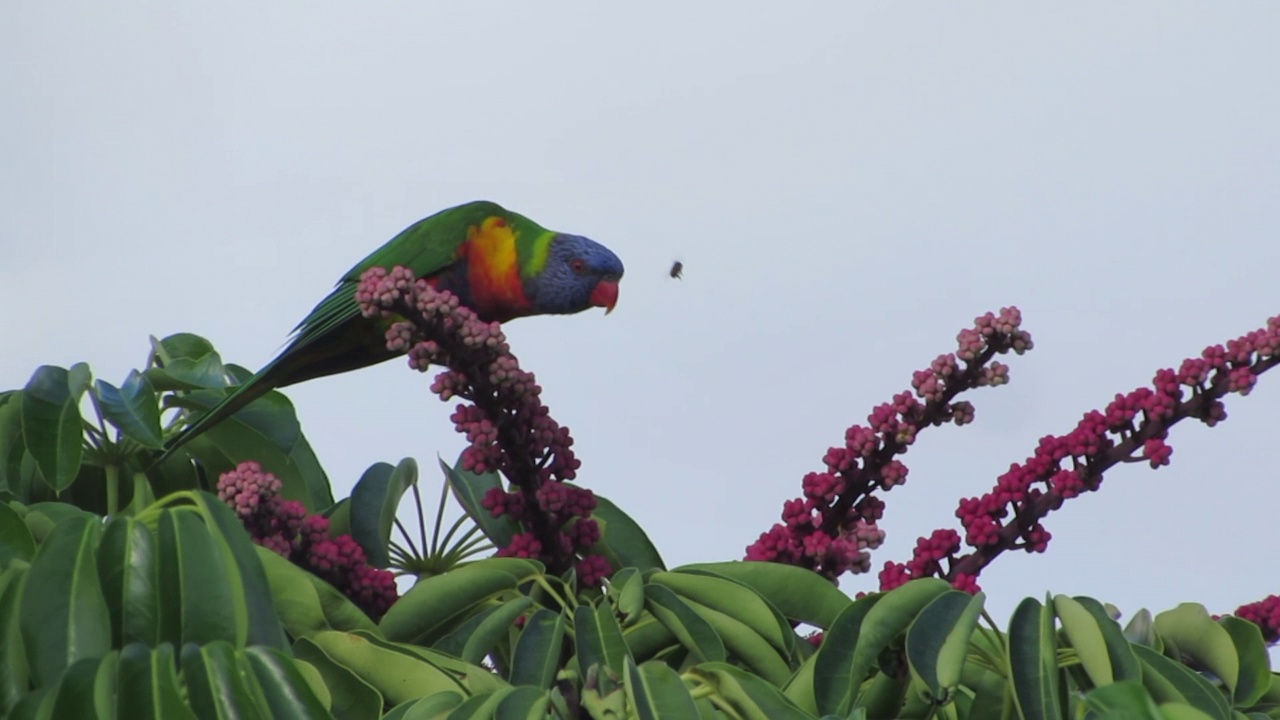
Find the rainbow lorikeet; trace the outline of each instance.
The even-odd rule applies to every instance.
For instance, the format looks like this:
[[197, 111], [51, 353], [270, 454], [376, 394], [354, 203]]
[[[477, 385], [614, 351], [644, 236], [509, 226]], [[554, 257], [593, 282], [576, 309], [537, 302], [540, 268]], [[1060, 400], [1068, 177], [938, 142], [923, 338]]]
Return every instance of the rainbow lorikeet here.
[[437, 288], [450, 291], [483, 320], [504, 322], [525, 316], [578, 313], [593, 307], [604, 307], [607, 315], [616, 304], [624, 268], [620, 259], [606, 247], [585, 237], [552, 231], [491, 201], [474, 201], [438, 212], [408, 227], [347, 272], [332, 291], [294, 328], [291, 343], [273, 360], [169, 442], [157, 463], [185, 443], [271, 390], [311, 379], [367, 367], [404, 354], [387, 350], [384, 332], [394, 319], [362, 317], [354, 295], [362, 273], [371, 267], [405, 266]]

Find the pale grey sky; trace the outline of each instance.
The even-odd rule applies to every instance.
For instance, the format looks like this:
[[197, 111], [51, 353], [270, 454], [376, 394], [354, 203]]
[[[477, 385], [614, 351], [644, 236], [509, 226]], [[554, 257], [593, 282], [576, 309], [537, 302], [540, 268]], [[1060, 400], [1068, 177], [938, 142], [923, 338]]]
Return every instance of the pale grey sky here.
[[[574, 432], [583, 482], [620, 504], [646, 527], [670, 564], [739, 558], [849, 425], [900, 390], [978, 314], [1016, 303], [1037, 348], [1012, 362], [1012, 385], [975, 393], [976, 425], [929, 430], [907, 456], [909, 482], [885, 496], [887, 541], [872, 563], [906, 559], [918, 536], [955, 523], [956, 500], [985, 492], [1010, 463], [1026, 458], [1042, 435], [1069, 431], [1081, 414], [1150, 379], [1153, 371], [1256, 327], [1280, 310], [1275, 271], [1280, 257], [1280, 6], [1272, 3], [912, 3], [646, 3], [640, 11], [592, 3], [219, 3], [216, 9], [188, 4], [12, 0], [0, 10], [0, 298], [10, 310], [0, 320], [0, 387], [20, 387], [38, 364], [86, 362], [112, 383], [146, 358], [148, 336], [189, 330], [212, 339], [226, 360], [257, 368], [272, 358], [291, 329], [344, 271], [410, 222], [460, 201], [490, 198], [556, 229], [589, 235], [616, 250], [628, 267], [616, 313], [520, 320], [506, 328], [523, 365], [537, 373], [554, 416]], [[1100, 492], [1070, 502], [1046, 521], [1055, 538], [1044, 556], [1006, 555], [980, 578], [995, 616], [1005, 618], [1025, 594], [1090, 594], [1130, 612], [1196, 600], [1221, 613], [1279, 590], [1274, 447], [1280, 409], [1280, 376], [1264, 376], [1250, 398], [1231, 397], [1223, 426], [1178, 425], [1171, 468], [1130, 465], [1111, 471]], [[452, 459], [463, 446], [425, 378], [395, 362], [287, 390], [340, 497], [368, 464], [414, 455], [428, 470], [437, 451]], [[875, 588], [874, 573], [844, 580], [847, 592]], [[675, 258], [686, 263], [683, 282], [666, 276]]]

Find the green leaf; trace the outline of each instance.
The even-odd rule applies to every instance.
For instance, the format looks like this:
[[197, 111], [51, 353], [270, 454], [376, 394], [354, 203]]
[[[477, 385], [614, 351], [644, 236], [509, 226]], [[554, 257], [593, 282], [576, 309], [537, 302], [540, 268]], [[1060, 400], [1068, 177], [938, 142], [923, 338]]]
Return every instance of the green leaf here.
[[602, 534], [600, 539], [590, 551], [606, 558], [614, 569], [633, 567], [643, 570], [653, 569], [666, 570], [665, 565], [655, 546], [637, 522], [606, 498], [596, 493], [597, 506], [592, 512], [592, 516], [601, 522]]
[[550, 699], [545, 692], [531, 687], [518, 687], [504, 691], [503, 695], [494, 708], [492, 717], [496, 720], [540, 720], [549, 717], [548, 712], [550, 705]]
[[1185, 664], [1189, 661], [1211, 672], [1224, 682], [1230, 694], [1234, 694], [1240, 670], [1235, 644], [1227, 630], [1211, 618], [1204, 606], [1194, 603], [1182, 603], [1174, 609], [1161, 613], [1154, 618], [1154, 630], [1163, 642], [1164, 654]]
[[190, 495], [200, 508], [211, 530], [216, 529], [222, 541], [222, 549], [227, 555], [227, 564], [238, 568], [240, 587], [247, 613], [247, 632], [246, 645], [265, 645], [287, 651], [289, 647], [280, 622], [276, 615], [267, 578], [252, 541], [234, 512], [215, 496], [206, 492], [195, 492]]
[[643, 587], [646, 606], [655, 618], [670, 630], [683, 646], [687, 648], [695, 662], [725, 661], [727, 656], [724, 643], [709, 623], [670, 589], [662, 585], [648, 584]]
[[1234, 644], [1239, 661], [1239, 674], [1234, 696], [1235, 707], [1249, 707], [1259, 702], [1267, 692], [1270, 687], [1273, 675], [1270, 671], [1268, 651], [1258, 625], [1235, 616], [1228, 615], [1220, 618], [1216, 621], [1226, 630]]
[[81, 362], [73, 365], [68, 371], [67, 377], [68, 381], [68, 391], [73, 402], [79, 403], [85, 393], [91, 385], [92, 381], [92, 373], [87, 363]]
[[118, 513], [119, 516], [136, 516], [143, 510], [151, 506], [156, 500], [151, 484], [144, 473], [134, 473], [133, 478], [133, 491], [129, 504]]
[[[67, 669], [58, 685], [51, 715], [54, 718], [89, 718], [110, 717], [110, 714], [100, 714], [98, 704], [103, 700], [94, 689], [103, 658], [83, 658], [73, 663]], [[100, 708], [109, 713], [110, 707]]]
[[985, 596], [982, 592], [973, 595], [953, 589], [937, 597], [919, 613], [909, 629], [906, 638], [906, 651], [909, 662], [929, 690], [932, 701], [942, 704], [952, 700], [952, 695], [959, 682], [972, 635], [976, 627]]
[[319, 672], [331, 696], [330, 711], [340, 720], [377, 720], [382, 716], [383, 697], [375, 688], [352, 671], [334, 660], [319, 646], [305, 637], [295, 642], [294, 649], [296, 657], [312, 664]]
[[263, 693], [271, 717], [280, 720], [290, 718], [306, 719], [332, 717], [313, 691], [305, 678], [291, 658], [272, 648], [248, 648], [243, 651], [243, 656], [252, 670]]
[[183, 693], [176, 672], [176, 664], [173, 647], [166, 643], [152, 649], [140, 643], [126, 645], [121, 651], [118, 664], [117, 687], [117, 718], [153, 718], [157, 720], [194, 720], [195, 716], [183, 701]]
[[145, 525], [130, 518], [114, 518], [107, 525], [98, 549], [97, 564], [111, 622], [114, 647], [123, 647], [137, 641], [151, 647], [159, 641], [160, 612], [159, 565], [155, 537]]
[[192, 643], [206, 645], [215, 641], [225, 641], [233, 647], [244, 647], [247, 639], [247, 610], [237, 567], [226, 562], [226, 554], [199, 515], [192, 508], [164, 509], [159, 518], [159, 575], [161, 595], [160, 615], [162, 632], [161, 639], [171, 641], [176, 646]]
[[734, 617], [696, 602], [686, 597], [681, 599], [708, 623], [723, 642], [728, 652], [769, 683], [780, 686], [786, 682], [792, 671], [789, 661], [789, 654], [778, 650], [774, 644], [759, 634], [751, 627]]
[[1053, 597], [1054, 612], [1061, 619], [1064, 634], [1070, 645], [1076, 652], [1081, 664], [1093, 685], [1099, 687], [1111, 684], [1115, 680], [1107, 643], [1102, 630], [1100, 621], [1079, 602], [1065, 595], [1059, 594]]
[[[329, 507], [333, 501], [328, 479], [303, 440], [300, 428], [292, 403], [279, 391], [271, 391], [250, 403], [239, 411], [191, 440], [177, 452], [188, 454], [202, 464], [210, 477], [216, 477], [246, 460], [255, 460], [282, 481], [281, 497], [300, 501], [311, 511]], [[224, 390], [196, 391], [180, 397], [170, 397], [169, 404], [194, 410], [201, 416], [228, 395]]]
[[18, 391], [7, 395], [0, 402], [0, 491], [7, 490], [20, 499], [27, 499], [27, 491], [21, 480], [21, 464], [26, 451], [26, 445], [23, 436], [22, 413], [22, 393]]
[[628, 659], [624, 680], [629, 703], [641, 720], [700, 720], [700, 715], [693, 699], [680, 676], [663, 662], [648, 662], [638, 667]]
[[1103, 714], [1105, 718], [1116, 717], [1137, 720], [1162, 720], [1162, 716], [1155, 702], [1139, 681], [1117, 681], [1088, 693], [1085, 698], [1085, 707]]
[[624, 627], [639, 619], [644, 609], [645, 600], [644, 589], [646, 584], [642, 574], [637, 568], [631, 567], [618, 570], [608, 580], [606, 586], [607, 597], [619, 616]]
[[444, 692], [410, 701], [397, 706], [386, 715], [382, 716], [383, 720], [442, 720], [450, 711], [460, 707], [464, 701], [464, 696], [456, 692]]
[[[1114, 681], [1137, 680], [1141, 680], [1141, 667], [1129, 641], [1125, 637], [1118, 623], [1101, 603], [1091, 597], [1077, 596], [1072, 600], [1092, 616], [1097, 628], [1101, 632], [1110, 669]], [[1063, 625], [1069, 639], [1071, 638], [1069, 626], [1074, 620], [1063, 616]]]
[[509, 682], [515, 686], [525, 685], [543, 689], [549, 689], [558, 672], [565, 631], [565, 620], [562, 614], [543, 608], [529, 617], [516, 641], [512, 655], [511, 668]]
[[508, 545], [514, 535], [520, 531], [518, 523], [507, 516], [494, 518], [489, 511], [482, 507], [481, 502], [489, 489], [502, 487], [502, 481], [497, 473], [476, 474], [461, 468], [461, 457], [457, 464], [451, 468], [441, 459], [439, 463], [449, 485], [451, 493], [467, 514], [474, 521], [489, 540], [499, 547]]
[[385, 702], [393, 706], [410, 700], [440, 692], [454, 691], [468, 696], [468, 690], [453, 674], [422, 658], [382, 646], [358, 634], [329, 631], [316, 634], [299, 643], [312, 642], [335, 662], [345, 667], [380, 693]]
[[380, 632], [372, 620], [337, 589], [276, 553], [261, 546], [255, 546], [269, 583], [272, 600], [280, 619], [288, 633], [295, 638], [302, 638], [324, 630], [349, 630], [362, 629], [376, 633]]
[[732, 561], [733, 562], [701, 563], [676, 567], [675, 572], [704, 573], [727, 577], [750, 587], [775, 606], [789, 620], [806, 623], [828, 629], [837, 616], [852, 604], [852, 600], [829, 580], [807, 569], [771, 562]]
[[1028, 597], [1019, 604], [1012, 617], [1009, 628], [1009, 672], [1013, 683], [1014, 697], [1022, 717], [1052, 720], [1062, 717], [1062, 709], [1059, 703], [1059, 672], [1056, 660], [1056, 646], [1051, 613], [1037, 599]]
[[117, 388], [101, 379], [96, 382], [97, 395], [104, 417], [119, 429], [122, 434], [147, 448], [162, 449], [164, 444], [160, 424], [160, 414], [156, 393], [146, 378], [135, 370], [130, 372], [121, 388]]
[[[858, 689], [870, 672], [880, 654], [904, 633], [922, 610], [937, 597], [951, 590], [950, 585], [939, 578], [923, 578], [911, 581], [883, 595], [865, 597], [858, 601], [837, 620], [837, 625], [843, 621], [852, 625], [837, 636], [826, 634], [818, 654], [832, 653], [837, 664], [829, 670], [821, 659], [815, 670], [815, 686], [820, 711], [831, 712], [832, 702], [852, 689], [852, 700], [858, 700]], [[841, 641], [855, 643], [846, 676], [847, 690], [841, 687], [841, 679], [838, 673], [843, 652], [831, 646]], [[838, 714], [848, 713], [853, 708], [841, 699], [838, 705]], [[865, 602], [869, 605], [866, 610], [854, 610]], [[855, 634], [852, 640], [848, 639], [851, 632]], [[865, 614], [859, 620], [859, 612]], [[850, 617], [843, 620], [846, 613]]]
[[712, 575], [677, 572], [654, 572], [648, 579], [650, 584], [666, 586], [680, 596], [706, 606], [729, 616], [745, 625], [784, 654], [789, 652], [794, 639], [789, 627], [780, 623], [775, 609], [759, 594], [750, 588], [728, 579]]
[[533, 604], [533, 600], [527, 596], [521, 595], [513, 599], [482, 611], [473, 616], [435, 644], [436, 649], [458, 657], [467, 662], [478, 665], [494, 646], [512, 632], [516, 619]]
[[54, 685], [69, 665], [80, 658], [104, 656], [111, 648], [111, 622], [96, 567], [95, 552], [102, 528], [95, 520], [86, 516], [66, 519], [57, 524], [41, 546], [31, 564], [24, 584], [20, 610], [20, 625], [33, 679], [39, 688]]
[[736, 712], [737, 716], [749, 720], [811, 720], [811, 716], [801, 710], [781, 693], [776, 687], [758, 677], [739, 668], [723, 663], [706, 663], [687, 670], [689, 674], [714, 690], [721, 700]]
[[6, 503], [0, 501], [0, 571], [9, 565], [10, 560], [17, 559], [28, 562], [34, 557], [36, 546], [34, 538], [20, 516]]
[[22, 416], [24, 441], [46, 482], [56, 491], [64, 490], [74, 481], [82, 462], [83, 438], [82, 420], [78, 405], [69, 388], [69, 372], [61, 367], [45, 365], [37, 369], [22, 392]]
[[216, 718], [235, 717], [269, 717], [248, 676], [237, 660], [235, 651], [231, 644], [225, 641], [216, 641], [206, 645], [186, 644], [181, 650], [181, 664], [190, 703], [204, 717]]
[[608, 668], [616, 672], [622, 672], [625, 658], [634, 660], [623, 637], [621, 628], [607, 603], [601, 603], [595, 607], [585, 604], [576, 607], [573, 615], [575, 639], [578, 657], [579, 672], [585, 676], [591, 667], [598, 665]]
[[1162, 647], [1153, 627], [1153, 619], [1150, 612], [1145, 609], [1141, 609], [1133, 616], [1125, 627], [1124, 634], [1127, 640], [1132, 643], [1154, 648], [1159, 651]]
[[29, 690], [30, 670], [21, 634], [19, 610], [23, 579], [27, 571], [27, 567], [15, 566], [0, 573], [0, 718]]
[[392, 528], [401, 499], [408, 488], [417, 483], [418, 475], [416, 462], [411, 458], [405, 458], [394, 468], [387, 463], [377, 463], [366, 470], [352, 490], [350, 508], [351, 536], [365, 551], [369, 564], [378, 568], [386, 568], [390, 565], [389, 546]]
[[1220, 692], [1201, 676], [1183, 665], [1145, 646], [1135, 645], [1134, 650], [1143, 667], [1143, 684], [1158, 703], [1182, 703], [1191, 705], [1215, 718], [1231, 718], [1231, 712], [1227, 701]]
[[484, 561], [421, 580], [395, 602], [380, 621], [379, 626], [388, 639], [430, 646], [436, 639], [448, 633], [459, 618], [469, 614], [472, 608], [501, 594], [516, 589], [519, 580], [505, 571], [486, 569]]

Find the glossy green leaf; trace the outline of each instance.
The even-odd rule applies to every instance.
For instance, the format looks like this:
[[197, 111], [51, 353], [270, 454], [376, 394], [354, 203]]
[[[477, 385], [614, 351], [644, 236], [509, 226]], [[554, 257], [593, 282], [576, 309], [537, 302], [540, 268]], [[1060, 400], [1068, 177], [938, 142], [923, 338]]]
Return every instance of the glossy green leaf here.
[[67, 378], [69, 394], [73, 402], [79, 403], [92, 383], [92, 372], [87, 363], [81, 362], [73, 365], [68, 369]]
[[441, 720], [448, 717], [448, 713], [462, 705], [464, 701], [464, 696], [456, 692], [444, 692], [410, 701], [397, 706], [391, 711], [383, 716], [383, 720]]
[[351, 536], [365, 551], [369, 564], [379, 568], [386, 568], [390, 565], [389, 544], [396, 514], [403, 496], [409, 487], [417, 483], [418, 473], [416, 462], [411, 458], [404, 458], [394, 468], [387, 463], [377, 463], [366, 470], [352, 490], [350, 508]]
[[608, 580], [605, 587], [607, 596], [624, 627], [639, 619], [644, 609], [645, 599], [644, 594], [645, 580], [639, 569], [632, 567], [617, 570]]
[[[1097, 628], [1101, 632], [1110, 669], [1114, 681], [1141, 681], [1141, 667], [1129, 641], [1125, 637], [1118, 623], [1107, 610], [1103, 604], [1092, 598], [1078, 595], [1072, 600], [1092, 616]], [[1064, 631], [1074, 621], [1063, 616]], [[1068, 638], [1071, 638], [1070, 631], [1067, 630]], [[1095, 678], [1095, 684], [1099, 684]]]
[[193, 719], [196, 715], [184, 704], [183, 693], [176, 671], [176, 661], [172, 645], [164, 644], [151, 648], [139, 643], [126, 645], [120, 652], [117, 674], [117, 716], [122, 720], [126, 718], [153, 718], [157, 720], [182, 719]]
[[1132, 718], [1134, 720], [1163, 720], [1157, 705], [1140, 682], [1130, 680], [1116, 682], [1088, 693], [1085, 699], [1085, 706], [1089, 709], [1102, 714], [1102, 717]]
[[1159, 614], [1154, 619], [1154, 630], [1163, 642], [1164, 654], [1184, 663], [1190, 661], [1216, 675], [1227, 687], [1229, 694], [1234, 693], [1240, 670], [1235, 644], [1227, 630], [1211, 618], [1204, 606], [1194, 603], [1182, 603], [1175, 608]]
[[159, 561], [155, 535], [145, 525], [129, 518], [115, 518], [107, 524], [98, 551], [97, 562], [101, 585], [110, 615], [114, 647], [120, 647], [137, 642], [151, 646], [159, 641], [160, 615]]
[[315, 634], [306, 640], [320, 648], [335, 662], [345, 667], [378, 691], [386, 702], [394, 706], [409, 700], [440, 692], [452, 691], [468, 695], [468, 690], [453, 674], [422, 658], [381, 646], [358, 634], [328, 631]]
[[249, 676], [237, 660], [235, 650], [229, 642], [216, 641], [205, 645], [188, 644], [183, 647], [181, 653], [181, 665], [190, 704], [202, 720], [206, 718], [247, 717], [269, 717]]
[[292, 659], [274, 648], [246, 648], [242, 655], [251, 669], [264, 696], [271, 717], [277, 720], [322, 718], [331, 716], [328, 710], [313, 691], [302, 673]]
[[26, 451], [26, 445], [23, 436], [22, 413], [22, 392], [12, 392], [0, 400], [0, 491], [8, 490], [21, 499], [27, 499], [27, 492], [21, 481], [21, 464]]
[[723, 702], [733, 709], [737, 716], [749, 720], [812, 720], [810, 716], [785, 697], [775, 686], [757, 676], [731, 665], [723, 663], [706, 663], [690, 669], [687, 673], [714, 690]]
[[289, 645], [274, 608], [269, 583], [252, 541], [234, 512], [215, 496], [206, 492], [199, 492], [192, 495], [212, 531], [216, 527], [228, 567], [233, 565], [238, 569], [239, 587], [246, 611], [247, 630], [246, 645], [264, 645], [288, 651]]
[[337, 589], [278, 554], [262, 546], [255, 546], [269, 583], [273, 603], [281, 622], [292, 637], [301, 638], [325, 630], [346, 630], [363, 629], [380, 633], [372, 620]]
[[104, 418], [118, 428], [123, 435], [148, 448], [162, 450], [163, 444], [157, 395], [146, 378], [135, 370], [129, 373], [120, 389], [102, 380], [96, 382], [97, 398]]
[[1182, 703], [1189, 704], [1217, 718], [1231, 718], [1231, 711], [1223, 694], [1201, 676], [1183, 665], [1145, 646], [1135, 645], [1134, 650], [1143, 666], [1143, 684], [1158, 703]]
[[1124, 635], [1131, 643], [1144, 645], [1160, 651], [1162, 646], [1154, 631], [1152, 614], [1147, 610], [1142, 608], [1132, 617], [1124, 629]]
[[418, 645], [392, 642], [380, 636], [358, 629], [349, 634], [367, 641], [376, 647], [413, 658], [422, 660], [450, 674], [460, 682], [470, 693], [479, 694], [500, 690], [509, 685], [491, 671], [436, 650]]
[[837, 616], [852, 604], [852, 600], [829, 580], [807, 569], [779, 563], [767, 562], [732, 561], [733, 562], [701, 563], [676, 567], [675, 572], [708, 573], [729, 578], [750, 587], [775, 606], [789, 620], [806, 623], [828, 629]]
[[579, 670], [584, 676], [591, 667], [598, 665], [608, 668], [616, 672], [622, 672], [624, 659], [629, 658], [634, 660], [623, 636], [621, 628], [607, 603], [601, 603], [596, 607], [586, 604], [576, 606], [573, 616], [573, 623]]
[[[871, 662], [897, 634], [889, 635], [883, 632], [863, 638], [863, 625], [870, 610], [888, 595], [882, 594], [870, 594], [856, 601], [840, 614], [824, 633], [823, 641], [815, 654], [805, 663], [811, 667], [812, 690], [797, 684], [799, 675], [788, 684], [786, 694], [794, 701], [812, 696], [816, 710], [826, 715], [842, 715], [848, 712], [858, 691], [870, 670]], [[903, 620], [899, 633], [909, 625], [910, 618]], [[855, 673], [855, 653], [862, 656]], [[927, 584], [918, 582], [907, 585], [919, 584], [922, 588]]]
[[53, 685], [70, 664], [84, 657], [100, 657], [111, 649], [111, 622], [96, 566], [96, 547], [101, 534], [101, 526], [94, 520], [86, 516], [68, 518], [57, 524], [37, 552], [27, 573], [20, 608], [20, 626], [34, 681], [41, 687]]
[[479, 664], [483, 659], [499, 642], [512, 634], [516, 619], [534, 603], [528, 596], [521, 595], [483, 611], [470, 618], [434, 645], [436, 649], [456, 656], [469, 663]]
[[4, 569], [13, 558], [29, 562], [34, 556], [36, 548], [36, 543], [30, 531], [17, 512], [6, 503], [0, 501], [0, 570]]
[[1075, 650], [1081, 664], [1095, 687], [1109, 685], [1115, 680], [1106, 641], [1098, 619], [1079, 602], [1067, 596], [1060, 594], [1053, 598], [1053, 610], [1062, 623], [1063, 632], [1071, 647]]
[[725, 661], [727, 657], [724, 643], [709, 623], [669, 588], [661, 585], [647, 584], [642, 587], [647, 608], [689, 651], [695, 662]]
[[683, 598], [691, 600], [725, 614], [750, 628], [753, 632], [767, 640], [783, 654], [791, 650], [788, 635], [792, 634], [789, 627], [780, 624], [774, 608], [765, 599], [752, 589], [730, 580], [712, 575], [675, 572], [656, 572], [649, 576], [649, 583], [667, 587]]
[[543, 689], [549, 688], [559, 669], [565, 631], [565, 620], [562, 614], [543, 608], [529, 616], [515, 644], [511, 659], [510, 684], [518, 686], [525, 685]]
[[27, 569], [19, 564], [0, 573], [0, 718], [29, 690], [30, 670], [20, 628], [19, 602], [21, 597], [22, 585]]
[[666, 570], [665, 565], [656, 547], [638, 523], [607, 498], [596, 493], [597, 506], [591, 515], [602, 523], [602, 533], [600, 541], [590, 551], [604, 556], [614, 568], [635, 567], [641, 570], [655, 569]]
[[[857, 700], [857, 689], [868, 675], [880, 654], [904, 633], [922, 610], [937, 597], [951, 590], [949, 583], [936, 578], [924, 578], [911, 581], [885, 594], [867, 610], [857, 629], [856, 641], [848, 670], [848, 682], [854, 690], [853, 699]], [[832, 678], [820, 664], [815, 675], [815, 688], [825, 688], [818, 693], [820, 710], [835, 696], [842, 692], [836, 678], [836, 686], [831, 688]], [[828, 636], [824, 636], [823, 649], [832, 643]], [[851, 709], [842, 702], [840, 706], [842, 714]], [[854, 608], [870, 598], [864, 598], [854, 603]], [[850, 623], [858, 618], [854, 613], [850, 618]]]
[[161, 597], [161, 637], [179, 647], [189, 643], [204, 645], [220, 640], [230, 643], [234, 647], [243, 647], [247, 642], [248, 614], [239, 573], [199, 514], [191, 509], [182, 508], [162, 511], [159, 523], [159, 573]]
[[906, 653], [911, 666], [929, 690], [931, 699], [938, 703], [944, 703], [952, 699], [952, 695], [959, 682], [972, 635], [976, 626], [986, 596], [980, 592], [974, 595], [957, 590], [951, 590], [937, 597], [922, 610], [913, 622], [906, 635]]
[[1051, 612], [1035, 598], [1026, 598], [1016, 608], [1010, 623], [1008, 633], [1010, 674], [1013, 684], [1015, 702], [1023, 718], [1050, 720], [1062, 717], [1062, 709], [1059, 703], [1059, 671], [1056, 659], [1056, 643]]
[[664, 662], [647, 662], [638, 667], [628, 659], [624, 679], [629, 703], [641, 720], [699, 720], [700, 715], [692, 697], [680, 676]]
[[503, 487], [501, 478], [496, 472], [479, 474], [463, 469], [460, 458], [453, 468], [440, 459], [439, 463], [450, 489], [451, 493], [467, 514], [480, 528], [487, 538], [499, 547], [509, 544], [513, 536], [520, 531], [519, 524], [507, 516], [494, 518], [489, 511], [483, 508], [481, 502], [490, 489]]
[[792, 673], [788, 654], [779, 651], [775, 645], [737, 618], [701, 604], [683, 596], [683, 601], [709, 624], [723, 642], [727, 651], [766, 681], [781, 687]]
[[466, 615], [477, 605], [517, 587], [518, 580], [504, 571], [484, 568], [484, 563], [475, 563], [420, 581], [398, 599], [381, 619], [379, 626], [389, 640], [429, 645], [449, 631], [458, 618]]
[[1215, 621], [1226, 630], [1234, 644], [1239, 661], [1239, 675], [1233, 698], [1236, 707], [1249, 707], [1260, 701], [1270, 688], [1273, 676], [1270, 671], [1269, 654], [1258, 625], [1235, 616], [1227, 615]]
[[295, 656], [310, 663], [317, 669], [330, 693], [330, 712], [340, 720], [377, 720], [382, 716], [383, 697], [375, 688], [352, 671], [334, 660], [319, 646], [304, 637], [294, 644]]
[[78, 405], [70, 390], [68, 371], [60, 367], [46, 365], [39, 367], [22, 392], [22, 418], [24, 443], [35, 461], [46, 483], [58, 492], [66, 488], [75, 480], [82, 460], [83, 446], [82, 419]]
[[94, 718], [111, 718], [111, 707], [105, 694], [96, 689], [100, 666], [103, 662], [103, 658], [81, 658], [67, 668], [55, 691], [56, 695], [52, 709], [52, 718], [72, 718], [90, 720]]
[[[333, 501], [328, 479], [321, 470], [315, 474], [320, 465], [310, 457], [301, 464], [292, 455], [299, 447], [302, 439], [300, 427], [292, 403], [279, 391], [271, 391], [252, 402], [231, 416], [192, 439], [179, 451], [198, 459], [212, 478], [233, 468], [239, 463], [248, 460], [255, 460], [282, 480], [281, 497], [302, 502], [311, 511], [329, 507]], [[198, 417], [226, 397], [226, 391], [211, 390], [194, 392], [169, 399], [170, 404], [192, 410]]]

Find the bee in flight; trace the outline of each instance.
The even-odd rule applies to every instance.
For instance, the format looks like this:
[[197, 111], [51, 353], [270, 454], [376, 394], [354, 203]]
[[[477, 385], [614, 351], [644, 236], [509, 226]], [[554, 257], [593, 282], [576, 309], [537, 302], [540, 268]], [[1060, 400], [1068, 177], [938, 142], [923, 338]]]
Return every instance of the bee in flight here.
[[679, 261], [675, 261], [671, 267], [670, 272], [670, 278], [682, 279], [683, 263]]

